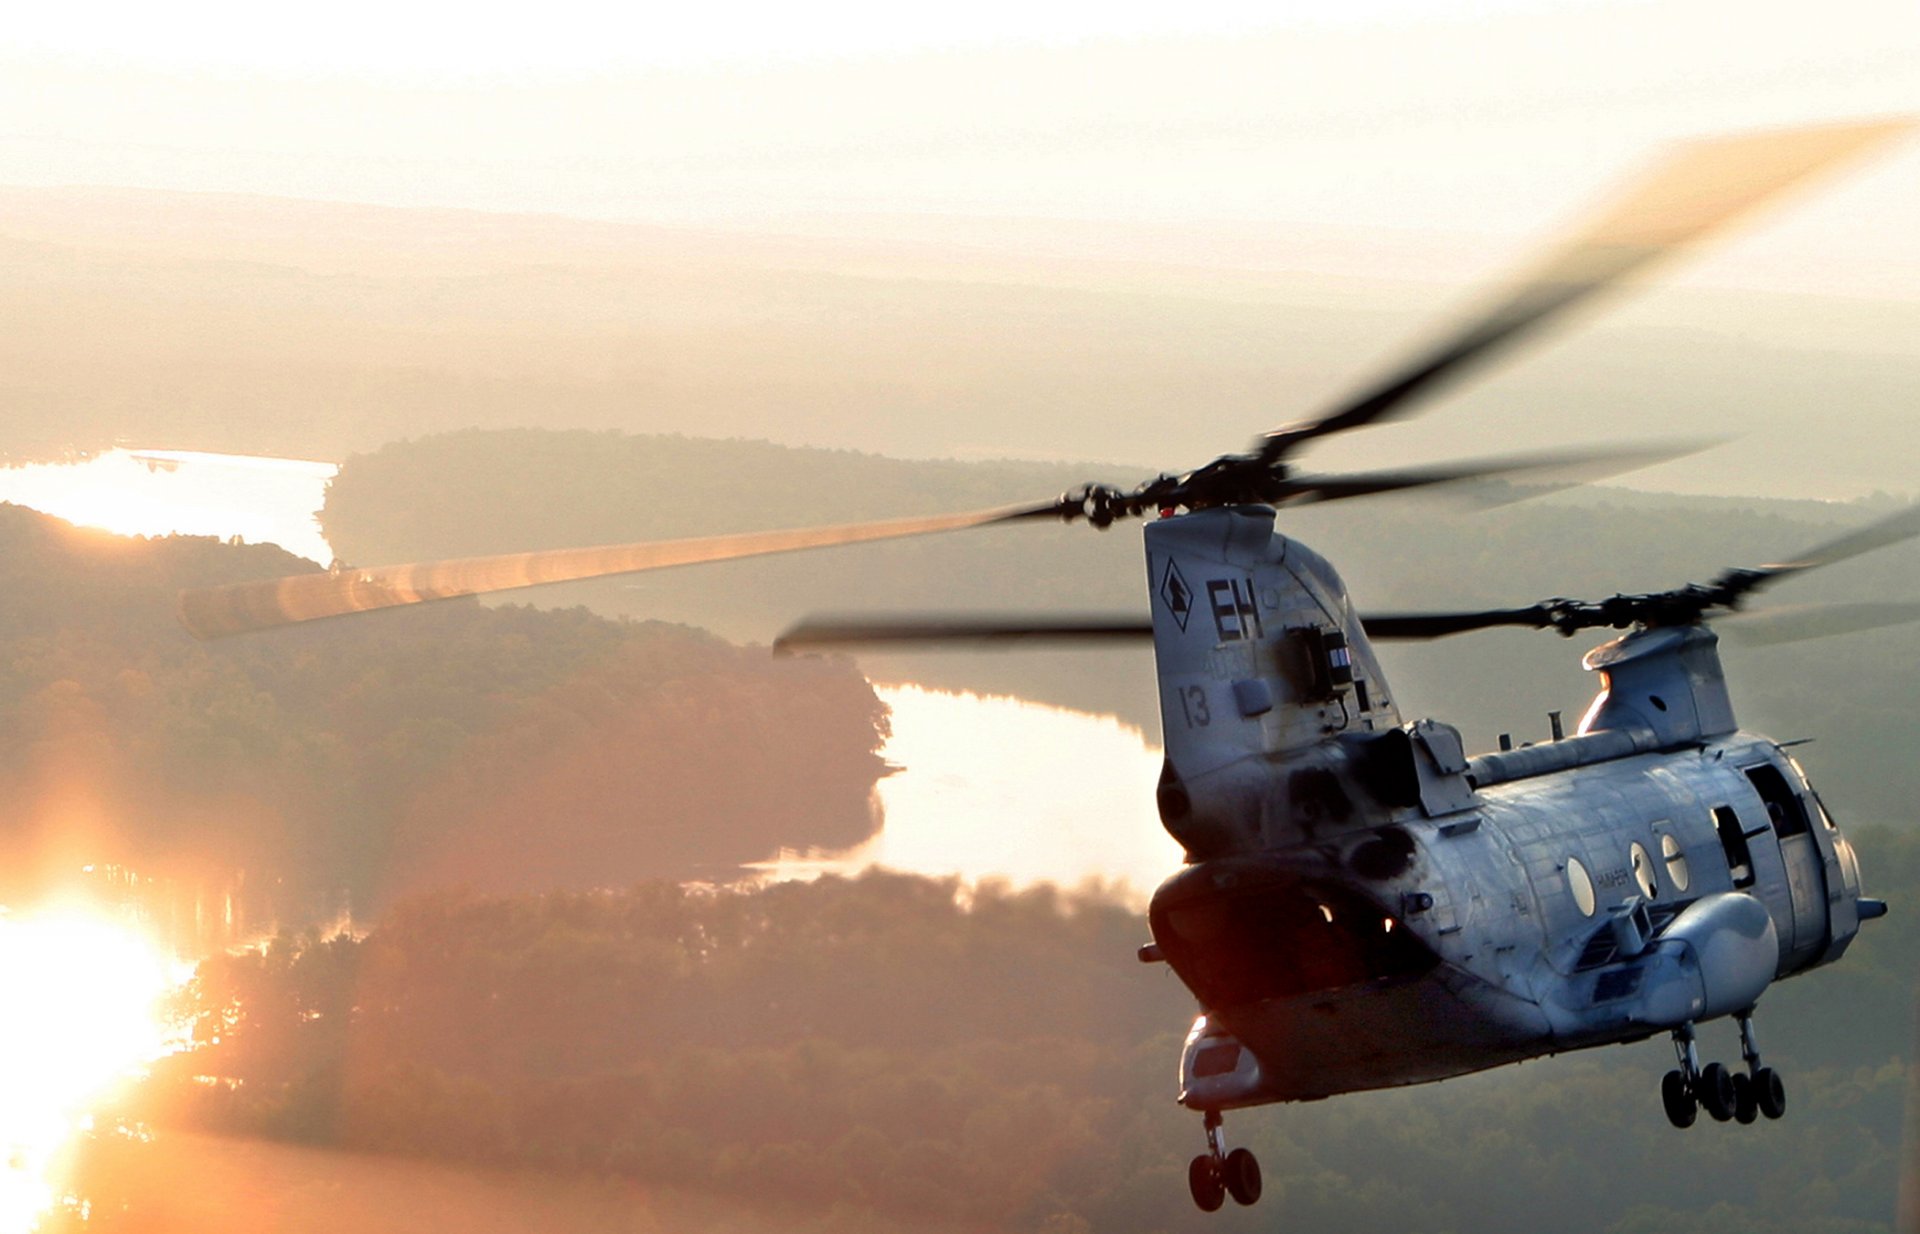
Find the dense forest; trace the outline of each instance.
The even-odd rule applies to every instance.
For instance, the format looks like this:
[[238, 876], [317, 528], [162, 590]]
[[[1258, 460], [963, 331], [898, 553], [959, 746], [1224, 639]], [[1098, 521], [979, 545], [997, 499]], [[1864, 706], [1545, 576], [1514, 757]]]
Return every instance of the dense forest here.
[[[168, 1061], [125, 1113], [168, 1136], [216, 1132], [454, 1162], [496, 1171], [527, 1167], [732, 1198], [795, 1228], [846, 1231], [928, 1225], [1058, 1232], [1264, 1227], [1427, 1234], [1464, 1230], [1628, 1234], [1687, 1229], [1867, 1234], [1888, 1229], [1908, 1152], [1901, 1146], [1914, 1046], [1912, 957], [1920, 943], [1920, 834], [1875, 829], [1856, 836], [1875, 891], [1895, 903], [1894, 916], [1869, 925], [1843, 963], [1769, 991], [1759, 1021], [1770, 1060], [1787, 1074], [1793, 1106], [1784, 1122], [1671, 1129], [1660, 1114], [1655, 1081], [1671, 1059], [1664, 1039], [1534, 1063], [1438, 1085], [1231, 1114], [1227, 1130], [1265, 1162], [1270, 1197], [1260, 1210], [1199, 1217], [1185, 1195], [1184, 1161], [1200, 1144], [1198, 1119], [1173, 1105], [1173, 1063], [1192, 1004], [1166, 969], [1132, 959], [1147, 927], [1133, 911], [1100, 897], [885, 874], [721, 891], [651, 882], [621, 891], [505, 898], [449, 893], [400, 902], [365, 937], [284, 934], [263, 950], [208, 960], [181, 998], [199, 1047]], [[1725, 1024], [1705, 1030], [1704, 1049], [1733, 1050]], [[630, 1230], [633, 1218], [609, 1214], [581, 1229]]]
[[14, 506], [0, 505], [0, 867], [11, 898], [68, 880], [84, 865], [121, 868], [174, 886], [247, 922], [324, 920], [345, 908], [366, 912], [406, 889], [464, 885], [507, 892], [595, 886], [650, 876], [711, 877], [788, 847], [853, 845], [874, 831], [871, 796], [887, 719], [870, 686], [842, 661], [776, 661], [682, 626], [610, 620], [583, 612], [445, 604], [420, 613], [202, 644], [185, 635], [172, 614], [177, 588], [314, 568], [272, 547], [231, 545], [204, 538], [129, 539], [84, 530]]
[[[1049, 496], [1085, 479], [1142, 479], [1124, 468], [1010, 463], [911, 462], [861, 454], [692, 438], [521, 430], [457, 433], [394, 444], [348, 460], [330, 489], [322, 521], [339, 556], [360, 565], [977, 508]], [[1711, 578], [1726, 567], [1779, 561], [1887, 512], [1897, 498], [1849, 503], [1668, 497], [1595, 487], [1487, 509], [1449, 499], [1352, 502], [1287, 511], [1280, 525], [1339, 566], [1362, 612], [1513, 606], [1552, 596], [1599, 597]], [[518, 593], [515, 602], [588, 606], [606, 614], [689, 622], [737, 639], [767, 640], [805, 613], [950, 610], [1141, 612], [1145, 594], [1137, 529], [1026, 525], [917, 540], [836, 549]], [[1910, 759], [1910, 699], [1920, 694], [1920, 625], [1782, 646], [1744, 648], [1729, 621], [1725, 656], [1741, 722], [1782, 738], [1816, 738], [1801, 756], [1843, 816], [1908, 821], [1920, 792], [1920, 767]], [[1532, 631], [1491, 631], [1427, 645], [1385, 645], [1382, 656], [1404, 714], [1445, 718], [1485, 750], [1506, 730], [1522, 741], [1545, 735], [1547, 710], [1578, 718], [1597, 686], [1578, 658], [1598, 637], [1570, 641]], [[1159, 703], [1146, 649], [860, 655], [872, 677], [1004, 692], [1122, 715], [1156, 736]], [[1920, 543], [1909, 542], [1783, 585], [1755, 606], [1920, 598]], [[1522, 490], [1481, 490], [1479, 499], [1521, 496]]]

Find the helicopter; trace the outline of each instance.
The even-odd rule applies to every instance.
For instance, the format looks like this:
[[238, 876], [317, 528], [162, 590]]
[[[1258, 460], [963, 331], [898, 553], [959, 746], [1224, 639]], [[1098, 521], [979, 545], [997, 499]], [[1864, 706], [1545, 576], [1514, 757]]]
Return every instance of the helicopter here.
[[[1263, 434], [1250, 450], [1125, 488], [1095, 482], [1047, 501], [946, 515], [331, 571], [182, 592], [179, 616], [196, 637], [213, 638], [409, 604], [638, 571], [1022, 522], [1142, 523], [1149, 616], [917, 616], [805, 619], [775, 641], [777, 653], [880, 644], [1144, 641], [1155, 654], [1165, 759], [1155, 805], [1186, 860], [1151, 896], [1142, 961], [1167, 965], [1200, 1004], [1180, 1054], [1178, 1102], [1201, 1115], [1205, 1145], [1187, 1171], [1192, 1199], [1205, 1212], [1261, 1198], [1259, 1162], [1223, 1135], [1226, 1111], [1449, 1078], [1529, 1058], [1668, 1034], [1676, 1063], [1659, 1081], [1660, 1106], [1673, 1126], [1783, 1117], [1787, 1085], [1763, 1059], [1753, 1021], [1771, 983], [1840, 960], [1862, 925], [1888, 909], [1864, 893], [1858, 858], [1798, 764], [1777, 741], [1739, 728], [1711, 623], [1740, 613], [1750, 596], [1780, 581], [1920, 534], [1920, 505], [1775, 564], [1738, 568], [1666, 591], [1461, 612], [1363, 613], [1329, 561], [1276, 527], [1291, 506], [1509, 477], [1570, 484], [1674, 455], [1675, 450], [1612, 449], [1328, 475], [1296, 471], [1292, 456], [1317, 440], [1399, 417], [1468, 370], [1777, 196], [1912, 127], [1886, 121], [1795, 128], [1684, 144], [1464, 326], [1327, 412]], [[1555, 631], [1624, 630], [1583, 657], [1601, 686], [1575, 732], [1537, 744], [1469, 756], [1454, 726], [1402, 716], [1372, 644], [1446, 637], [1504, 625]], [[1830, 606], [1790, 638], [1920, 620], [1920, 605]], [[1740, 1063], [1702, 1062], [1699, 1026], [1729, 1016], [1737, 1023]]]

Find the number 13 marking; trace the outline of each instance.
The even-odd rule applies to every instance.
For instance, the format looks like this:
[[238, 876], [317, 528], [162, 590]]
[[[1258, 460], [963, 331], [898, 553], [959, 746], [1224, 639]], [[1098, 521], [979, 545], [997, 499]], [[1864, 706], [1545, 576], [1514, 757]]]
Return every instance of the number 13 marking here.
[[1210, 710], [1204, 688], [1199, 686], [1181, 688], [1178, 692], [1186, 725], [1190, 729], [1196, 727], [1207, 727], [1210, 723]]

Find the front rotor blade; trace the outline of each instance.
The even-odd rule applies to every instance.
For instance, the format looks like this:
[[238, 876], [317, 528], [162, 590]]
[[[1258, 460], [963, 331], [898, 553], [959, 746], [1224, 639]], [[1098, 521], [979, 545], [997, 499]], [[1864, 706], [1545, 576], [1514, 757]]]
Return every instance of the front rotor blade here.
[[1728, 641], [1751, 646], [1767, 646], [1823, 638], [1920, 621], [1920, 602], [1863, 602], [1844, 604], [1817, 604], [1734, 614], [1714, 621], [1715, 629]]
[[1137, 617], [1094, 614], [1048, 616], [988, 615], [971, 616], [915, 615], [895, 617], [813, 617], [804, 619], [774, 639], [773, 651], [784, 654], [838, 647], [910, 644], [925, 645], [955, 644], [992, 645], [1026, 642], [1123, 642], [1152, 638], [1152, 622]]
[[1808, 551], [1792, 562], [1770, 565], [1761, 568], [1778, 574], [1793, 573], [1837, 563], [1920, 535], [1920, 504], [1916, 504]]
[[1305, 441], [1405, 414], [1415, 401], [1504, 346], [1605, 289], [1618, 284], [1750, 212], [1788, 188], [1911, 129], [1911, 119], [1796, 128], [1686, 143], [1673, 151], [1606, 211], [1536, 266], [1520, 275], [1512, 292], [1411, 363], [1315, 419], [1275, 431], [1264, 439], [1259, 453], [1274, 462]]
[[[1302, 475], [1286, 481], [1287, 505], [1311, 504], [1439, 485], [1459, 484], [1498, 477], [1529, 477], [1550, 490], [1571, 487], [1685, 456], [1715, 443], [1690, 443], [1671, 446], [1585, 452], [1562, 452], [1509, 456], [1428, 467], [1323, 476]], [[1538, 494], [1528, 491], [1486, 503], [1497, 504]]]
[[[1121, 643], [1151, 639], [1154, 630], [1150, 619], [1108, 614], [1072, 614], [1055, 616], [987, 615], [974, 616], [912, 615], [893, 617], [813, 617], [802, 620], [776, 638], [772, 650], [784, 654], [833, 648], [911, 644], [992, 646], [1023, 642]], [[1553, 624], [1553, 612], [1542, 605], [1519, 609], [1448, 613], [1362, 614], [1358, 618], [1369, 638], [1386, 641], [1428, 640], [1498, 626], [1542, 628]]]
[[460, 559], [369, 569], [350, 569], [181, 592], [179, 616], [193, 636], [204, 639], [397, 606], [559, 582], [965, 529], [1028, 518], [1054, 507], [1024, 505], [958, 514], [915, 517], [860, 523]]

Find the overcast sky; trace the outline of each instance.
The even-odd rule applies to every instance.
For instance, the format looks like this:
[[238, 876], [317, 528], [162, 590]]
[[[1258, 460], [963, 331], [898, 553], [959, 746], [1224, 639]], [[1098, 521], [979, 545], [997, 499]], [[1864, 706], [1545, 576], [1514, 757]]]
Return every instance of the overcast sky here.
[[[1528, 235], [1579, 208], [1662, 139], [1770, 124], [1920, 111], [1920, 7], [1909, 0], [1838, 0], [1815, 7], [1672, 0], [1650, 3], [1502, 0], [1446, 6], [1403, 0], [1339, 4], [878, 4], [652, 6], [340, 3], [295, 9], [225, 0], [36, 7], [11, 16], [0, 44], [0, 184], [105, 184], [742, 225], [850, 214], [1030, 216], [1187, 224], [1203, 220]], [[1920, 266], [1910, 223], [1920, 192], [1920, 149], [1910, 148], [1793, 215], [1794, 223], [1749, 277], [1801, 278], [1807, 261], [1841, 265], [1865, 292], [1897, 295]]]

